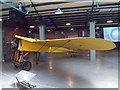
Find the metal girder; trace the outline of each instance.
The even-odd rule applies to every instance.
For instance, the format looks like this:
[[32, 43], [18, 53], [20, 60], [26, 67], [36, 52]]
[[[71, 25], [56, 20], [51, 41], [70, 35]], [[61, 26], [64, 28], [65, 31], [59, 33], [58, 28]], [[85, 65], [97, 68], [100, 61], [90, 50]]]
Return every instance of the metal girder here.
[[50, 21], [51, 23], [52, 21], [52, 25], [55, 27], [56, 31], [58, 29], [56, 24], [53, 19], [53, 17], [52, 19], [49, 15], [48, 18]]
[[23, 11], [20, 9], [4, 1], [0, 0], [0, 2], [10, 7], [15, 9], [16, 10], [25, 14], [27, 14], [27, 12]]
[[[81, 6], [73, 7], [69, 7], [63, 8], [61, 7], [62, 10], [67, 10], [72, 9], [70, 10], [75, 9], [88, 8], [92, 7], [90, 6], [92, 5], [87, 5], [89, 6]], [[105, 6], [118, 5], [118, 3], [113, 3], [109, 4], [103, 4], [99, 5], [101, 8], [101, 6]], [[38, 12], [42, 12], [55, 11], [57, 9], [49, 9], [45, 10], [38, 10]], [[33, 11], [29, 13], [34, 13], [36, 11]], [[94, 7], [96, 6], [94, 5], [92, 6]], [[107, 8], [107, 7], [106, 6], [106, 8]]]
[[[87, 12], [84, 12], [84, 14], [76, 14], [78, 15], [74, 14], [69, 15], [65, 16], [62, 16], [64, 15], [59, 16], [55, 17], [57, 16], [52, 16], [52, 18], [60, 18], [73, 17], [80, 17], [84, 16], [85, 18], [85, 14], [87, 17]], [[114, 18], [114, 15], [118, 14], [119, 16], [120, 13], [117, 11], [113, 11], [115, 12], [106, 12], [102, 13], [104, 12], [100, 12], [96, 13], [98, 12], [94, 13], [94, 16], [100, 16], [98, 15], [102, 16], [103, 15], [104, 16], [110, 14], [108, 15], [113, 15]], [[42, 16], [44, 19], [49, 17], [47, 16]], [[37, 16], [34, 16], [35, 19]], [[29, 18], [29, 17], [28, 16], [28, 18]]]
[[[40, 16], [33, 16], [36, 15], [40, 14], [44, 16], [41, 16], [44, 20], [46, 23], [45, 22], [46, 26], [52, 25], [51, 26], [55, 27], [53, 28], [58, 27], [62, 25], [65, 25], [66, 22], [70, 22], [76, 24], [76, 25], [81, 24], [82, 26], [82, 22], [84, 25], [87, 21], [87, 9], [89, 12], [91, 5], [87, 5], [89, 6], [80, 6], [74, 7], [60, 8], [66, 12], [67, 13], [64, 13], [59, 15], [51, 14], [47, 14], [48, 12], [52, 12], [52, 13], [55, 11], [52, 11], [57, 9], [41, 10], [36, 10], [39, 12], [37, 13], [34, 11], [33, 13], [32, 11], [30, 12], [31, 16], [26, 16], [26, 17], [29, 22], [29, 24], [34, 23], [39, 24], [39, 19], [38, 17]], [[116, 11], [106, 12], [102, 11], [98, 12], [100, 11], [95, 11], [93, 15], [94, 20], [100, 24], [104, 22], [106, 21], [104, 20], [111, 18], [113, 20], [115, 20], [115, 22], [119, 22], [120, 21], [116, 19], [119, 19], [120, 14], [118, 10], [118, 12]], [[98, 9], [98, 10], [101, 9], [99, 10], [103, 9], [101, 10], [105, 9], [103, 10], [110, 8], [117, 8], [119, 7], [119, 3], [113, 3], [109, 4], [104, 4], [100, 5], [100, 7]], [[3, 18], [9, 16], [9, 13], [7, 16], [7, 14], [5, 15], [1, 15]], [[34, 3], [35, 7], [42, 5], [43, 4], [35, 4]], [[52, 5], [52, 3], [46, 3], [46, 5]], [[76, 11], [77, 11], [78, 9], [78, 12], [73, 12]], [[55, 3], [57, 4], [59, 3], [56, 3], [55, 1], [54, 5]], [[79, 12], [81, 11], [83, 10], [83, 12]], [[88, 17], [90, 17], [89, 14]], [[95, 6], [94, 4], [93, 7]], [[43, 15], [46, 14], [48, 15]], [[6, 10], [5, 8], [4, 10]], [[32, 19], [31, 18], [32, 15]], [[102, 17], [102, 21], [101, 19]], [[30, 18], [31, 20], [29, 20]], [[46, 13], [43, 13], [44, 12]], [[48, 17], [49, 16], [51, 17]], [[68, 19], [69, 18], [71, 19]], [[52, 24], [49, 24], [50, 23]]]
[[[111, 13], [101, 14], [94, 14], [94, 17], [98, 18], [97, 17], [99, 18], [100, 17], [106, 17], [110, 16], [115, 17], [118, 15], [120, 15], [118, 12], [117, 13], [113, 13], [109, 14]], [[51, 17], [53, 18], [58, 19], [69, 17], [70, 18], [86, 18], [88, 16], [84, 14], [85, 15], [80, 15], [68, 16], [55, 17]], [[47, 19], [47, 17], [42, 17], [45, 19]], [[90, 17], [90, 16], [89, 15], [89, 17]]]
[[[107, 18], [105, 19], [110, 18], [114, 18], [112, 19], [118, 18], [118, 15], [120, 14], [112, 14], [115, 16], [109, 15], [105, 14], [107, 15], [94, 15], [93, 17], [94, 19], [98, 19], [105, 18], [103, 19]], [[88, 17], [86, 16], [77, 16], [73, 17], [69, 17], [70, 19], [75, 20], [80, 20], [78, 21], [83, 20], [84, 20]], [[60, 20], [69, 20], [65, 17], [62, 17], [58, 18], [54, 18], [54, 22], [56, 19], [57, 21]], [[49, 18], [47, 16], [46, 18], [42, 18], [45, 20], [49, 21]], [[33, 17], [33, 20], [39, 20], [35, 17]], [[29, 21], [29, 18], [28, 19]]]
[[[114, 18], [114, 17], [118, 18], [119, 14], [114, 14], [110, 15], [94, 15], [94, 18], [99, 18], [104, 17], [102, 18], [107, 17], [105, 18], [109, 17], [109, 16]], [[78, 16], [68, 17], [71, 19], [80, 19], [87, 18], [87, 16], [83, 15], [82, 16]], [[66, 19], [67, 21], [66, 17], [57, 17], [59, 18], [55, 18], [53, 19], [61, 20], [65, 20]], [[46, 17], [43, 19], [48, 19]], [[112, 15], [113, 15], [113, 16], [112, 17]], [[89, 17], [90, 17], [90, 16], [89, 15]]]
[[[118, 7], [118, 13], [120, 14], [120, 0], [118, 5], [119, 9]], [[118, 20], [118, 26], [120, 27], [120, 15], [117, 16], [119, 17]], [[119, 29], [120, 29], [120, 28], [119, 28]]]
[[[82, 12], [80, 12], [78, 11], [78, 12], [73, 12], [71, 11], [71, 12], [67, 11], [68, 13], [64, 13], [59, 15], [55, 15], [55, 14], [49, 14], [49, 16], [52, 16], [52, 17], [59, 17], [59, 16], [71, 16], [72, 15], [86, 14], [87, 11], [89, 11], [90, 9], [87, 9]], [[113, 9], [114, 8], [118, 9], [118, 7], [109, 7]], [[101, 11], [95, 11], [95, 13], [98, 13], [101, 12]], [[45, 13], [42, 13], [43, 16], [46, 16]], [[108, 9], [108, 8], [104, 8], [102, 9], [103, 10], [103, 9]], [[105, 11], [102, 11], [102, 12], [105, 12]], [[35, 15], [34, 13], [33, 15]], [[98, 9], [99, 10], [99, 9]], [[76, 10], [77, 11], [77, 10]], [[32, 13], [31, 14], [32, 14]], [[47, 13], [46, 13], [47, 14]], [[48, 15], [47, 16], [48, 16]]]
[[[41, 3], [38, 2], [38, 4], [34, 4], [36, 8], [38, 6], [39, 6], [52, 5], [58, 5], [56, 4], [60, 5], [58, 4], [70, 3], [68, 2], [53, 2]], [[2, 10], [5, 11], [10, 9], [11, 8], [7, 8], [3, 9], [0, 9], [1, 12]], [[30, 6], [31, 5], [25, 5], [26, 8]]]
[[37, 14], [40, 22], [38, 22], [42, 25], [44, 23], [42, 18], [38, 12], [38, 11], [32, 1], [33, 0], [30, 0], [31, 3], [35, 10], [35, 11]]
[[[110, 7], [98, 8], [100, 9], [113, 8], [118, 8], [118, 6], [116, 7], [112, 7], [114, 6]], [[87, 13], [85, 12], [79, 12], [77, 13], [70, 13], [70, 15], [77, 14]], [[49, 15], [52, 16], [58, 17], [57, 16], [59, 17], [60, 16], [62, 15], [57, 15], [58, 16], [55, 15]], [[61, 14], [64, 15], [68, 15], [68, 13], [64, 14]]]
[[87, 16], [89, 17], [87, 17], [89, 21], [87, 22], [91, 21], [89, 22], [93, 22], [94, 18], [93, 20], [94, 8], [95, 10], [94, 6], [95, 8], [94, 1], [95, 0], [92, 0], [92, 7], [90, 11], [90, 13], [88, 10], [88, 15]]
[[[74, 9], [76, 10], [63, 10], [65, 13], [58, 15], [53, 14], [54, 12], [55, 11], [45, 12], [46, 13], [40, 12], [44, 17], [47, 13], [47, 15], [54, 16], [59, 16], [63, 15], [76, 14], [85, 13], [85, 12], [91, 10], [89, 9], [78, 9], [80, 10]], [[114, 9], [114, 8], [118, 9], [120, 7], [116, 6], [114, 7], [112, 6], [110, 7], [105, 7], [101, 8], [103, 7], [96, 9], [98, 10], [103, 10], [111, 8]], [[31, 14], [35, 15], [35, 12], [31, 12]], [[80, 12], [83, 11], [84, 11], [84, 12]], [[99, 11], [94, 11], [97, 12]], [[100, 12], [101, 12], [102, 11], [100, 11]], [[48, 15], [48, 13], [49, 13], [49, 14]]]
[[[61, 30], [63, 31], [64, 30], [68, 30], [69, 28], [69, 31], [71, 27], [75, 28], [75, 31], [77, 29], [81, 30], [85, 29], [88, 30], [88, 26], [84, 27], [86, 25], [77, 25], [67, 26], [62, 25], [58, 26], [59, 30], [63, 29]], [[109, 27], [118, 26], [118, 24], [116, 23], [112, 23], [114, 24], [96, 24], [96, 26], [103, 27], [104, 26], [105, 27]], [[48, 29], [51, 29], [56, 31], [55, 27], [53, 26], [47, 25], [49, 26], [46, 25], [47, 30]], [[36, 29], [37, 29], [37, 28], [36, 27]]]
[[[66, 15], [66, 16], [65, 15], [59, 15], [59, 16], [51, 16], [52, 18], [64, 18], [64, 17], [81, 17], [86, 15], [87, 16], [87, 12], [84, 12], [84, 13], [77, 13], [77, 14], [76, 13], [73, 13], [69, 15]], [[114, 18], [117, 14], [120, 15], [120, 13], [118, 11], [112, 11], [112, 12], [96, 12], [94, 13], [94, 16], [99, 16], [100, 15], [100, 16], [104, 16], [105, 15], [106, 16], [107, 15], [108, 16], [108, 13], [109, 15], [113, 15]], [[34, 18], [37, 18], [38, 17], [33, 15], [32, 13], [31, 15], [27, 16], [27, 18], [31, 18], [31, 16]], [[9, 14], [0, 15], [0, 17], [4, 17], [4, 16], [6, 17], [6, 16], [9, 16]], [[48, 16], [42, 16], [43, 19], [48, 18], [49, 15]], [[64, 17], [63, 17], [64, 16]]]
[[[40, 6], [53, 5], [58, 5], [56, 4], [60, 5], [58, 4], [70, 3], [68, 2], [48, 2], [46, 3], [41, 3], [35, 4], [34, 3], [35, 7]], [[26, 7], [28, 7], [27, 5]]]
[[[86, 21], [73, 21], [71, 26], [70, 27], [74, 26], [75, 25], [85, 25]], [[60, 23], [55, 22], [57, 26], [57, 29], [55, 30], [57, 30], [59, 26], [63, 26], [64, 24], [64, 27], [66, 22], [58, 22]], [[106, 21], [99, 20], [97, 21], [96, 19], [96, 24], [106, 24]], [[46, 23], [46, 26], [53, 26], [54, 27], [51, 23]], [[117, 19], [113, 22], [115, 23], [110, 24], [112, 25], [112, 24], [116, 23], [117, 26], [118, 24], [117, 20], [119, 19]], [[32, 22], [28, 22], [31, 24], [32, 24]], [[36, 21], [36, 23], [37, 23], [37, 22]], [[39, 25], [39, 22], [38, 23]], [[66, 25], [66, 27], [67, 27], [67, 26]]]

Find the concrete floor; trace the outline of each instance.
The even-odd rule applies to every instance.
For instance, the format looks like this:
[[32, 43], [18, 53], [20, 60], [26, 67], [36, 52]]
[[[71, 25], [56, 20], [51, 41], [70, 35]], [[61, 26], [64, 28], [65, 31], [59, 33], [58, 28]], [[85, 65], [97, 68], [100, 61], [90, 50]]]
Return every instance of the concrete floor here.
[[[89, 59], [89, 55], [87, 51], [85, 51], [72, 57], [69, 56], [71, 55], [66, 53], [64, 54], [47, 54], [46, 56], [46, 60], [39, 61], [39, 63], [37, 66], [34, 61], [36, 59], [33, 57], [29, 57], [33, 63], [33, 66], [31, 71], [29, 71], [37, 74], [30, 82], [37, 85], [36, 89], [37, 88], [118, 88], [118, 52], [117, 50], [113, 50], [111, 51], [97, 51], [97, 58], [96, 62], [90, 62]], [[18, 68], [20, 69], [13, 68], [15, 67], [10, 63], [2, 63], [2, 71], [0, 74], [2, 77], [2, 87], [5, 88], [15, 88], [19, 87], [14, 84], [15, 80], [15, 74], [16, 74], [22, 69]], [[32, 52], [32, 56], [35, 56], [34, 52], [33, 54]]]

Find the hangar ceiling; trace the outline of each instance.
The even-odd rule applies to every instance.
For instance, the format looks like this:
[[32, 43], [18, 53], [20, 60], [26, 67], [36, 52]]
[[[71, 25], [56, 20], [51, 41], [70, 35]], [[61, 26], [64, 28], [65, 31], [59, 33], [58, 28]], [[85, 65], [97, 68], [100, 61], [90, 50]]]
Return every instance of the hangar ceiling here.
[[[77, 28], [84, 29], [88, 28], [88, 22], [92, 20], [96, 22], [96, 26], [100, 27], [113, 26], [118, 26], [118, 24], [120, 20], [120, 1], [118, 0], [110, 0], [110, 2], [107, 1], [109, 0], [99, 0], [99, 5], [97, 8], [96, 1], [94, 0], [58, 0], [46, 0], [44, 1], [42, 0], [38, 2], [37, 0], [33, 2], [31, 0], [28, 2], [23, 2], [23, 0], [22, 1], [22, 2], [26, 11], [30, 9], [30, 10], [29, 15], [26, 15], [27, 22], [29, 25], [33, 25], [37, 26], [41, 24], [41, 22], [45, 24], [46, 28], [49, 29], [59, 30], [65, 28], [63, 29], [67, 29], [71, 27]], [[0, 18], [2, 18], [4, 22], [9, 20], [9, 11], [10, 7], [3, 4], [2, 5], [2, 9], [0, 9], [1, 12], [2, 10], [2, 15], [0, 15]], [[55, 13], [55, 9], [56, 11], [59, 6], [62, 11], [63, 11], [63, 14], [56, 15]], [[17, 2], [14, 0], [14, 2], [7, 2], [15, 6], [18, 6], [18, 2]], [[110, 20], [114, 21], [112, 23], [108, 23], [105, 21]], [[64, 25], [69, 22], [70, 23], [72, 24], [69, 26]], [[31, 2], [34, 5], [30, 8]], [[38, 28], [39, 27], [34, 28], [37, 30]]]

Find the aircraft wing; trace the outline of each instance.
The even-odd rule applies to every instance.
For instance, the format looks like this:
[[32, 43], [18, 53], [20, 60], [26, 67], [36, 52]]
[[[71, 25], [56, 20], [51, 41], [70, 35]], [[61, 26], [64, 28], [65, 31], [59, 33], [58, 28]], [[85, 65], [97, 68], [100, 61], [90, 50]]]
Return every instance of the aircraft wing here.
[[[72, 38], [57, 39], [47, 40], [42, 40], [29, 38], [23, 37], [16, 35], [14, 36], [17, 38], [22, 39], [22, 48], [20, 44], [19, 43], [19, 48], [17, 49], [21, 50], [30, 51], [45, 52], [55, 52], [56, 50], [56, 53], [58, 49], [59, 52], [69, 52], [67, 51], [74, 52], [79, 52], [80, 49], [93, 50], [110, 50], [114, 48], [115, 48], [115, 44], [112, 42], [107, 40], [95, 38], [84, 37]], [[62, 51], [59, 51], [60, 50]]]

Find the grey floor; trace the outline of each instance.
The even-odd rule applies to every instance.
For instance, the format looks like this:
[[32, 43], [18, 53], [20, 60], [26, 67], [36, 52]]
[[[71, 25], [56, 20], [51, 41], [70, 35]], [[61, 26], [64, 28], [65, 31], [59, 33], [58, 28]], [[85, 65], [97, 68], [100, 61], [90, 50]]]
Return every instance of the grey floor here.
[[[44, 60], [40, 60], [38, 65], [35, 64], [35, 57], [34, 59], [35, 54], [33, 53], [30, 55], [33, 57], [29, 57], [29, 60], [31, 60], [33, 64], [32, 70], [30, 72], [36, 73], [37, 74], [30, 82], [37, 85], [36, 89], [37, 88], [118, 88], [118, 52], [117, 50], [114, 50], [110, 51], [97, 51], [97, 57], [96, 62], [90, 62], [89, 59], [89, 55], [88, 51], [83, 51], [80, 53], [72, 57], [69, 56], [71, 55], [66, 53], [62, 54], [46, 54], [46, 59]], [[9, 62], [10, 63], [4, 63], [3, 61], [2, 66], [2, 71], [0, 74], [2, 77], [2, 87], [5, 88], [15, 88], [19, 87], [14, 84], [15, 82], [15, 74], [16, 74], [22, 69], [18, 68], [20, 69], [13, 68], [15, 67]]]

